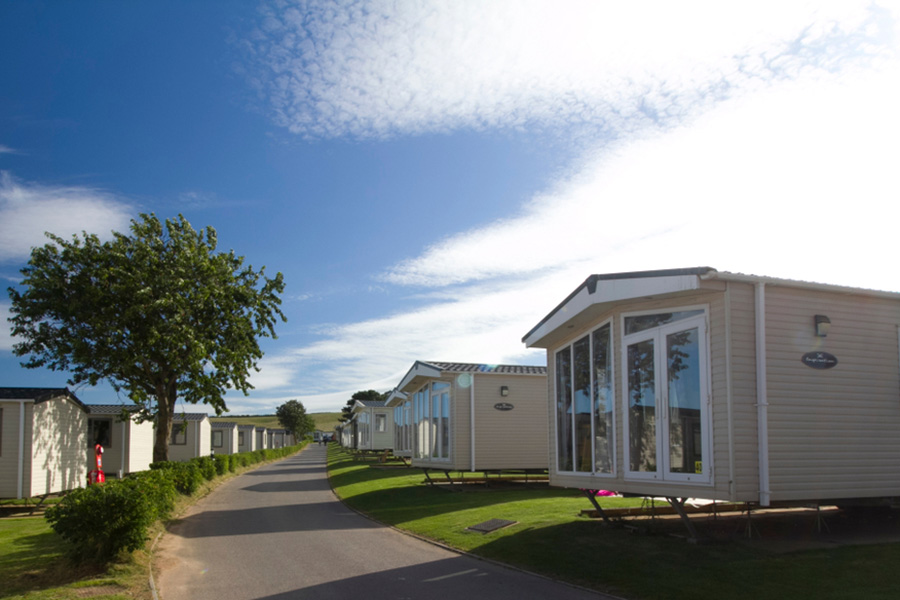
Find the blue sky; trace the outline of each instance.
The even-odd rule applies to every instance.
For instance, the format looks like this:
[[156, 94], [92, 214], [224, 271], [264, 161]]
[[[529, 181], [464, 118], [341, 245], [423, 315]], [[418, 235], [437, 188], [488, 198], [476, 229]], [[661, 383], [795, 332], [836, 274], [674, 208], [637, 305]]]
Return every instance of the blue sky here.
[[[393, 388], [415, 360], [544, 364], [544, 353], [524, 348], [521, 337], [590, 274], [709, 265], [720, 270], [900, 291], [900, 271], [894, 267], [900, 159], [900, 70], [897, 2], [650, 3], [637, 9], [607, 2], [446, 2], [35, 2], [0, 5], [0, 281], [15, 286], [32, 246], [44, 244], [44, 230], [67, 236], [85, 230], [107, 236], [144, 211], [166, 218], [182, 213], [197, 228], [214, 226], [222, 250], [234, 249], [252, 264], [285, 274], [285, 322], [265, 348], [251, 395], [228, 393], [231, 413], [270, 413], [286, 399], [300, 398], [310, 411], [338, 410], [355, 390]], [[7, 386], [64, 386], [67, 374], [20, 368], [8, 329], [0, 328], [0, 381]], [[117, 402], [109, 386], [75, 390], [87, 403]], [[8, 316], [8, 296], [0, 294], [0, 319]]]

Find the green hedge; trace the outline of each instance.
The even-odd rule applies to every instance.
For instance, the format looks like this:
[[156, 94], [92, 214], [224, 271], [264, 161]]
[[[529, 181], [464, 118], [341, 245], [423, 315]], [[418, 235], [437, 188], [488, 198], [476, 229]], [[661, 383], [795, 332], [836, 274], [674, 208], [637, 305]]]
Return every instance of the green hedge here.
[[47, 509], [46, 517], [53, 529], [70, 544], [72, 556], [79, 561], [103, 563], [115, 558], [122, 552], [131, 552], [143, 546], [150, 526], [157, 520], [167, 518], [172, 511], [177, 493], [190, 496], [196, 492], [205, 479], [210, 480], [227, 472], [261, 462], [287, 456], [301, 450], [308, 442], [285, 448], [211, 457], [199, 457], [186, 462], [163, 461], [151, 464], [150, 470], [132, 474], [121, 480], [110, 480], [103, 484], [93, 485], [70, 492], [57, 504]]
[[116, 557], [122, 551], [133, 551], [143, 546], [149, 528], [156, 520], [167, 517], [173, 508], [176, 494], [174, 483], [164, 471], [146, 471], [122, 480], [112, 480], [100, 485], [93, 485], [73, 491], [66, 495], [61, 502], [47, 509], [46, 517], [55, 531], [70, 543], [71, 554], [76, 560], [88, 562], [105, 562]]

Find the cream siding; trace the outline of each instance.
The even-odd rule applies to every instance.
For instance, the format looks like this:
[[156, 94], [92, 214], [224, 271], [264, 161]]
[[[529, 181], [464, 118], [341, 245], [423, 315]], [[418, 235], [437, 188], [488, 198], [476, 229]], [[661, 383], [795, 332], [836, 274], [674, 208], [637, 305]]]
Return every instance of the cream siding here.
[[[169, 460], [176, 461], [186, 461], [199, 456], [208, 456], [210, 453], [210, 421], [205, 418], [199, 421], [191, 420], [184, 421], [186, 426], [185, 445], [169, 444]], [[173, 428], [180, 425], [182, 422], [176, 419], [173, 424]]]
[[[547, 416], [544, 402], [548, 379], [543, 375], [472, 372], [460, 373], [447, 373], [439, 379], [427, 380], [451, 383], [450, 408], [450, 460], [436, 460], [412, 457], [412, 466], [458, 471], [513, 470], [527, 469], [540, 470], [548, 468], [548, 451]], [[475, 460], [472, 464], [472, 390], [474, 390], [475, 416]], [[493, 407], [500, 402], [513, 404], [513, 411], [499, 411]], [[501, 386], [509, 387], [509, 395], [503, 398], [499, 391]], [[416, 390], [406, 390], [410, 396]]]
[[[484, 373], [475, 375], [475, 470], [507, 469], [548, 469], [548, 422], [544, 402], [547, 386], [546, 376], [491, 374]], [[500, 402], [513, 405], [514, 409], [506, 411], [497, 410], [493, 407]], [[509, 391], [506, 397], [500, 395], [500, 386], [507, 386]]]
[[127, 423], [128, 439], [126, 461], [126, 473], [133, 473], [149, 469], [149, 465], [153, 462], [154, 430], [153, 423], [149, 421], [138, 423], [132, 421]]
[[252, 426], [239, 426], [238, 428], [239, 434], [243, 432], [243, 444], [239, 444], [238, 449], [239, 452], [248, 452], [256, 449], [255, 443], [256, 439], [255, 432], [255, 427], [251, 425]]
[[86, 482], [88, 468], [84, 458], [84, 449], [87, 443], [87, 415], [81, 406], [67, 398], [55, 398], [34, 405], [34, 424], [32, 442], [32, 457], [30, 484], [23, 492], [25, 496], [35, 496], [68, 490], [83, 486]]
[[[897, 342], [897, 326], [900, 322], [900, 303], [887, 299], [769, 286], [766, 294], [767, 320], [766, 324], [769, 418], [770, 481], [773, 501], [811, 498], [830, 499], [881, 496], [900, 496], [900, 354]], [[828, 370], [811, 369], [800, 361], [801, 355], [812, 351], [825, 351], [837, 357], [839, 364]], [[816, 314], [828, 315], [833, 325], [825, 338], [814, 336], [813, 319]]]
[[[20, 412], [24, 403], [9, 401], [0, 401], [0, 411], [2, 411], [2, 423], [0, 423], [0, 460], [0, 498], [16, 498], [18, 486], [19, 446], [19, 432]], [[30, 451], [30, 444], [26, 443], [25, 448], [26, 453]], [[25, 403], [26, 410], [30, 403]]]
[[[756, 374], [755, 293], [753, 285], [729, 282], [731, 338], [731, 348], [732, 444], [734, 455], [734, 472], [731, 477], [734, 492], [728, 500], [739, 501], [754, 501], [758, 499], [759, 489], [759, 473], [756, 394]], [[717, 428], [714, 432], [716, 436], [729, 435], [728, 429]]]

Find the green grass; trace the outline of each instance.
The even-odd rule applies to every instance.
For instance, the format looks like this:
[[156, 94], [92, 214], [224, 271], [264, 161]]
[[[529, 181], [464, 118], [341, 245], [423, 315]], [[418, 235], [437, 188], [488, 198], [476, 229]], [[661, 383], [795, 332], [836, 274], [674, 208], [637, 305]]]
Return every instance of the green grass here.
[[43, 518], [6, 518], [0, 520], [0, 599], [11, 599], [27, 598], [31, 600], [67, 600], [86, 597], [85, 592], [90, 588], [90, 597], [114, 600], [135, 597], [129, 593], [129, 580], [147, 572], [137, 562], [127, 561], [107, 569], [72, 566], [64, 554], [64, 544]]
[[[605, 526], [601, 521], [580, 516], [580, 511], [591, 506], [576, 490], [543, 489], [451, 492], [423, 485], [424, 476], [418, 469], [377, 470], [353, 459], [333, 444], [329, 448], [329, 475], [336, 492], [348, 505], [381, 521], [461, 550], [583, 586], [632, 599], [712, 600], [733, 599], [787, 598], [805, 600], [900, 598], [900, 583], [893, 570], [900, 559], [900, 544], [849, 546], [781, 554], [735, 541], [696, 545], [667, 535], [637, 535], [624, 528]], [[466, 527], [491, 519], [510, 519], [518, 524], [487, 534], [467, 532]], [[641, 501], [607, 497], [600, 502], [606, 508]]]

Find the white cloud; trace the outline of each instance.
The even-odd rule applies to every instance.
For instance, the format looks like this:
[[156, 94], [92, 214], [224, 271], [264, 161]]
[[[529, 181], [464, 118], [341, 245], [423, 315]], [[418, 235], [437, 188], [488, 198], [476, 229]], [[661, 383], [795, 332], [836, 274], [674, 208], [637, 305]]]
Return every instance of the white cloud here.
[[[601, 139], [567, 173], [523, 205], [518, 215], [453, 235], [383, 272], [381, 285], [422, 287], [433, 295], [425, 303], [384, 317], [323, 329], [321, 341], [279, 354], [273, 378], [293, 379], [306, 406], [338, 409], [354, 390], [395, 385], [415, 360], [543, 363], [542, 353], [525, 349], [520, 338], [591, 273], [701, 266], [746, 273], [900, 291], [900, 271], [885, 269], [883, 256], [893, 256], [896, 225], [889, 212], [897, 202], [900, 127], [896, 21], [873, 5], [842, 3], [809, 6], [789, 3], [686, 5], [680, 3], [613, 9], [603, 3], [566, 4], [581, 11], [579, 18], [546, 11], [547, 3], [380, 4], [358, 14], [336, 7], [322, 8], [301, 23], [299, 14], [270, 12], [258, 49], [273, 71], [269, 91], [281, 124], [298, 133], [315, 136], [409, 134], [458, 128], [514, 127], [576, 122], [605, 127], [615, 140]], [[380, 10], [399, 6], [388, 18]]]
[[2, 144], [0, 144], [0, 154], [17, 154], [16, 150]]
[[646, 3], [557, 2], [512, 0], [487, 2], [458, 0], [453, 2], [360, 3], [326, 2], [278, 3], [263, 10], [264, 17], [250, 48], [261, 70], [257, 84], [268, 99], [277, 123], [298, 134], [316, 137], [409, 134], [458, 129], [559, 127], [568, 124], [615, 136], [657, 125], [675, 124], [721, 98], [774, 79], [793, 77], [807, 69], [839, 69], [842, 64], [883, 53], [883, 20], [867, 3], [861, 2]]
[[8, 321], [10, 314], [10, 303], [0, 303], [0, 351], [11, 351], [14, 343], [11, 333], [11, 326]]
[[[900, 116], [894, 108], [900, 101], [900, 68], [894, 64], [875, 71], [780, 84], [751, 96], [727, 102], [687, 126], [620, 145], [616, 152], [590, 156], [577, 174], [534, 200], [521, 216], [455, 235], [390, 269], [383, 278], [397, 284], [437, 286], [540, 272], [576, 261], [591, 261], [600, 269], [626, 270], [664, 266], [694, 266], [707, 263], [775, 275], [792, 275], [843, 284], [867, 271], [872, 257], [891, 255], [891, 219], [872, 218], [898, 202], [896, 166], [900, 160], [900, 150], [894, 142], [900, 134]], [[900, 290], [900, 282], [884, 276], [868, 283]], [[811, 260], [811, 253], [831, 258]]]
[[0, 261], [12, 261], [26, 259], [32, 248], [48, 243], [44, 233], [48, 231], [65, 238], [86, 231], [105, 237], [113, 230], [123, 231], [128, 228], [130, 208], [126, 203], [105, 192], [87, 187], [38, 185], [20, 182], [4, 171], [0, 173]]

